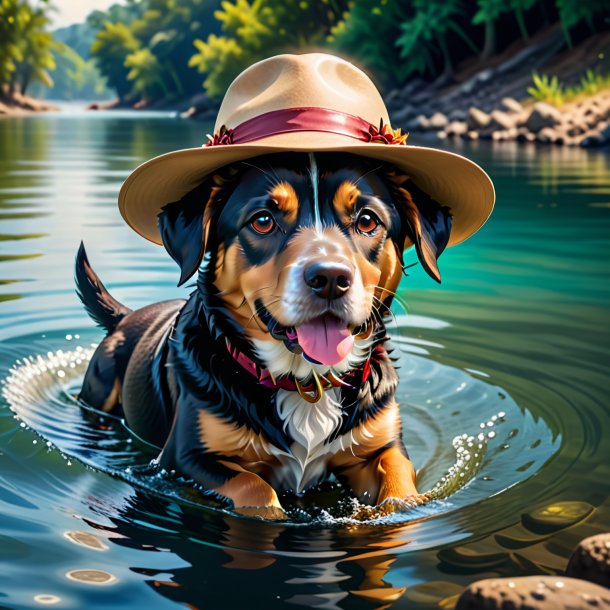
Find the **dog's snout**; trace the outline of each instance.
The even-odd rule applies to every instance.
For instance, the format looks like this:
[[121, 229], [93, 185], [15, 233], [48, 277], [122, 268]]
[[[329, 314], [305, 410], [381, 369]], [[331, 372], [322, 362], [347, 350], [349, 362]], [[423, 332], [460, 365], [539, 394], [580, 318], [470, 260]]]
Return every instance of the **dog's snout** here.
[[340, 297], [348, 291], [353, 282], [353, 271], [349, 266], [343, 263], [331, 261], [316, 261], [308, 264], [304, 271], [304, 278], [306, 283], [313, 291], [317, 296], [327, 299], [335, 299]]

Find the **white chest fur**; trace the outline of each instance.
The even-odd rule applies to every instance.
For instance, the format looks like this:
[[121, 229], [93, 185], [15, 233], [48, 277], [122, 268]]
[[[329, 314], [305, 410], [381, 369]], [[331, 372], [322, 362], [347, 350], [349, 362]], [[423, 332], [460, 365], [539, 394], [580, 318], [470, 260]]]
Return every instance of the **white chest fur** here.
[[284, 429], [294, 440], [289, 454], [283, 452], [276, 456], [280, 461], [281, 465], [274, 473], [275, 484], [299, 492], [320, 480], [326, 472], [329, 458], [336, 449], [335, 444], [326, 442], [331, 435], [341, 424], [341, 408], [337, 389], [326, 391], [319, 402], [312, 404], [307, 402], [295, 391], [279, 390], [276, 396], [276, 406], [278, 414], [283, 422]]

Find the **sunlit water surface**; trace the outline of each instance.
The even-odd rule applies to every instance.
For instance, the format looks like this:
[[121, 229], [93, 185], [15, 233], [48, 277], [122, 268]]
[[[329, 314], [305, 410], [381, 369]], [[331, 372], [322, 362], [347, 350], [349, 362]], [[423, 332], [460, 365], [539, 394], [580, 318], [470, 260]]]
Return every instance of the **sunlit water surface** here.
[[139, 162], [170, 149], [200, 145], [210, 127], [158, 114], [73, 113], [0, 121], [0, 358], [3, 398], [0, 408], [0, 607], [172, 607], [178, 605], [205, 608], [416, 608], [451, 607], [460, 591], [474, 579], [488, 576], [560, 572], [578, 539], [609, 527], [610, 440], [607, 399], [610, 356], [608, 327], [610, 212], [610, 164], [605, 153], [480, 143], [460, 151], [482, 165], [494, 179], [498, 195], [497, 210], [483, 230], [439, 259], [444, 283], [438, 287], [416, 266], [402, 284], [391, 331], [400, 355], [400, 399], [406, 443], [417, 468], [420, 490], [431, 490], [435, 499], [423, 508], [402, 507], [392, 515], [365, 513], [337, 485], [326, 485], [290, 507], [291, 522], [280, 524], [244, 519], [206, 500], [189, 484], [149, 466], [157, 451], [139, 442], [119, 420], [82, 411], [73, 400], [94, 345], [103, 337], [84, 313], [74, 293], [71, 265], [80, 239], [85, 240], [93, 266], [116, 297], [133, 308], [187, 293], [176, 287], [177, 269], [163, 250], [141, 239], [124, 225], [115, 206], [120, 183]]

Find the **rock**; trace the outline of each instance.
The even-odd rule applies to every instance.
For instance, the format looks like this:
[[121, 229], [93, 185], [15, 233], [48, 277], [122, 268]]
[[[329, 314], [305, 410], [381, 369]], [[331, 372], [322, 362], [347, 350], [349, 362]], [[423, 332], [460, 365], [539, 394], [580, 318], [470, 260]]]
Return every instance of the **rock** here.
[[536, 133], [545, 127], [553, 127], [561, 122], [561, 114], [558, 109], [544, 102], [536, 102], [526, 122], [526, 125], [530, 131]]
[[446, 116], [440, 112], [435, 112], [428, 120], [429, 128], [434, 129], [442, 129], [446, 127], [449, 122]]
[[424, 115], [420, 114], [415, 119], [415, 129], [424, 130], [428, 130], [430, 126], [428, 118]]
[[598, 147], [610, 144], [610, 127], [606, 122], [602, 122], [594, 129], [589, 130], [585, 133], [580, 145], [585, 148]]
[[490, 116], [491, 120], [489, 126], [493, 128], [505, 130], [512, 129], [515, 125], [515, 119], [508, 114], [502, 111], [498, 110], [492, 111]]
[[610, 610], [610, 591], [593, 583], [572, 578], [553, 576], [527, 576], [511, 578], [495, 578], [478, 581], [470, 585], [458, 599], [454, 610]]
[[448, 136], [462, 136], [468, 131], [468, 127], [466, 122], [456, 121], [452, 121], [445, 130]]
[[583, 579], [610, 588], [610, 532], [589, 537], [581, 541], [570, 558], [565, 574], [571, 577]]
[[544, 143], [554, 143], [557, 139], [558, 136], [556, 131], [549, 127], [543, 127], [536, 135], [537, 141]]
[[501, 101], [502, 106], [509, 112], [520, 113], [524, 110], [522, 104], [513, 98], [509, 97], [504, 97]]
[[491, 121], [491, 117], [486, 113], [475, 107], [471, 106], [468, 111], [467, 123], [469, 128], [474, 129], [479, 129], [487, 127]]
[[537, 507], [529, 512], [522, 514], [522, 523], [529, 530], [534, 532], [543, 534], [548, 533], [574, 525], [580, 522], [589, 516], [596, 508], [589, 503], [578, 501], [562, 501], [544, 506]]
[[475, 141], [474, 140], [479, 140], [479, 134], [477, 131], [471, 130], [472, 131], [468, 131], [466, 135], [468, 139]]

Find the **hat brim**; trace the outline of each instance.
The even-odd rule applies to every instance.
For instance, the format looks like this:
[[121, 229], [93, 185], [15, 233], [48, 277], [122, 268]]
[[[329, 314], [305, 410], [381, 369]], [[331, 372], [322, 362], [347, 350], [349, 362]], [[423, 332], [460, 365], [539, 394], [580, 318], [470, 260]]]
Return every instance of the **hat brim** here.
[[163, 154], [140, 165], [124, 182], [119, 193], [119, 209], [127, 224], [143, 237], [157, 244], [162, 243], [158, 227], [158, 216], [164, 205], [178, 200], [201, 183], [206, 176], [223, 166], [262, 155], [284, 152], [341, 152], [350, 153], [390, 163], [407, 173], [419, 187], [440, 203], [449, 207], [453, 216], [452, 229], [448, 246], [456, 245], [469, 237], [483, 225], [493, 210], [495, 193], [492, 181], [481, 167], [461, 155], [427, 147], [361, 142], [336, 134], [316, 132], [301, 132], [274, 135], [253, 143], [224, 145], [185, 149]]

